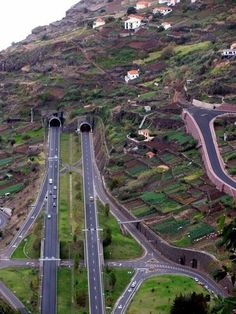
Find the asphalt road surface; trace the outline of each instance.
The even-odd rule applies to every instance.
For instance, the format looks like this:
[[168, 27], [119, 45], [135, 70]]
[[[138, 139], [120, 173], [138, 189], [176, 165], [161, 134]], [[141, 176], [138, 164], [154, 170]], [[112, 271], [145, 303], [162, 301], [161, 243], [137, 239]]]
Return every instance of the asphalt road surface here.
[[[124, 314], [127, 308], [138, 289], [144, 280], [153, 276], [167, 274], [178, 274], [186, 276], [193, 278], [200, 284], [204, 286], [210, 293], [214, 293], [215, 295], [219, 295], [223, 297], [228, 296], [214, 281], [214, 280], [207, 277], [190, 269], [187, 269], [180, 266], [175, 266], [167, 264], [160, 264], [155, 266], [154, 270], [150, 271], [144, 268], [138, 269], [132, 279], [131, 283], [127, 286], [125, 290], [117, 301], [111, 314]], [[125, 267], [126, 265], [122, 266]]]
[[100, 314], [104, 313], [104, 309], [103, 288], [101, 278], [100, 251], [99, 249], [100, 245], [98, 226], [97, 222], [96, 203], [94, 197], [93, 169], [91, 144], [89, 132], [82, 132], [81, 135], [82, 141], [83, 163], [84, 196], [85, 218], [85, 228], [86, 250], [86, 260], [88, 275], [89, 304], [90, 310], [90, 314]]
[[200, 129], [203, 136], [211, 165], [214, 172], [220, 179], [231, 186], [231, 187], [236, 188], [236, 181], [235, 181], [225, 174], [225, 173], [221, 167], [213, 140], [209, 125], [210, 121], [215, 117], [223, 114], [226, 112], [219, 111], [195, 108], [188, 109], [188, 111], [192, 114]]
[[57, 267], [59, 263], [59, 256], [58, 233], [57, 222], [58, 200], [59, 160], [59, 151], [60, 129], [59, 127], [51, 127], [49, 130], [49, 143], [48, 166], [47, 196], [47, 204], [44, 223], [44, 241], [42, 267], [43, 267], [42, 276], [42, 290], [41, 313], [44, 314], [56, 314], [57, 305], [57, 301], [56, 297], [57, 293]]
[[14, 293], [9, 289], [0, 281], [0, 290], [2, 295], [15, 310], [19, 310], [21, 312], [19, 313], [25, 314], [29, 313], [26, 309], [25, 307], [20, 300], [16, 297]]
[[1, 211], [0, 212], [0, 228], [4, 228], [4, 227], [7, 223], [8, 218], [9, 218], [7, 214], [6, 214]]

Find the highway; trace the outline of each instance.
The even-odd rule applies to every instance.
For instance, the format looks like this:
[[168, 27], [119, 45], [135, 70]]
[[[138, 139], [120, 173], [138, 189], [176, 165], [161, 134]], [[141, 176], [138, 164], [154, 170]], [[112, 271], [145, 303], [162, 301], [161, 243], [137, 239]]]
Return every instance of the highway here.
[[44, 224], [43, 256], [41, 257], [42, 263], [42, 287], [41, 314], [56, 314], [57, 304], [57, 268], [59, 261], [58, 229], [57, 226], [58, 201], [59, 161], [59, 151], [60, 131], [60, 127], [49, 127], [49, 144], [48, 161], [47, 202]]
[[205, 142], [209, 158], [212, 168], [214, 172], [221, 180], [229, 185], [234, 188], [236, 188], [236, 182], [225, 173], [222, 168], [219, 160], [216, 151], [215, 145], [213, 141], [211, 132], [210, 127], [210, 121], [214, 118], [220, 115], [225, 114], [225, 112], [214, 110], [201, 109], [195, 107], [187, 110], [190, 112], [197, 123], [199, 127]]
[[3, 229], [5, 225], [6, 225], [9, 218], [9, 216], [5, 213], [0, 210], [0, 229]]
[[104, 307], [103, 288], [101, 276], [100, 249], [100, 245], [98, 225], [97, 221], [96, 204], [94, 196], [93, 169], [91, 146], [90, 137], [90, 132], [85, 131], [81, 133], [81, 140], [83, 159], [83, 175], [84, 197], [85, 219], [85, 229], [86, 251], [86, 263], [88, 275], [89, 306], [90, 310], [90, 314], [104, 314]]

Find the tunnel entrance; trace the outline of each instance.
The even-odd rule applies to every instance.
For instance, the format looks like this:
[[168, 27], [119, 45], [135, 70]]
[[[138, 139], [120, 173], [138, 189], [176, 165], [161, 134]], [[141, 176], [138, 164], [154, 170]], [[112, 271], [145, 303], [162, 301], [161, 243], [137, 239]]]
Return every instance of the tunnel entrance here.
[[61, 127], [61, 122], [59, 118], [55, 117], [51, 119], [50, 118], [49, 125], [51, 127]]
[[85, 122], [81, 124], [80, 125], [80, 131], [83, 132], [90, 132], [91, 131], [91, 127], [89, 123]]

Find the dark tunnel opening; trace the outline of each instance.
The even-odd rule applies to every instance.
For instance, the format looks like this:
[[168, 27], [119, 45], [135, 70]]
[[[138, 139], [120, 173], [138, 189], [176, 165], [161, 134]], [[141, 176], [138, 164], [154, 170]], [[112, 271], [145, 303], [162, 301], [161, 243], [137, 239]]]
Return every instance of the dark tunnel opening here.
[[52, 118], [49, 122], [49, 126], [52, 127], [61, 127], [61, 122], [59, 118]]
[[83, 132], [90, 132], [91, 130], [91, 126], [87, 123], [82, 123], [80, 126], [80, 131]]

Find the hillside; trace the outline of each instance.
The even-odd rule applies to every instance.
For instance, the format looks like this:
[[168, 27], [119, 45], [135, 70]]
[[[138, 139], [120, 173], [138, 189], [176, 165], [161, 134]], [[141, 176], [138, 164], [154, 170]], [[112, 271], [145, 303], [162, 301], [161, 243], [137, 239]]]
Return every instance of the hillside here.
[[[232, 58], [222, 59], [222, 50], [230, 47], [236, 40], [236, 10], [235, 1], [207, 0], [193, 3], [189, 0], [184, 0], [172, 8], [172, 12], [164, 16], [152, 13], [153, 8], [158, 7], [157, 1], [152, 1], [149, 8], [140, 10], [137, 14], [142, 15], [142, 26], [133, 32], [124, 30], [124, 23], [127, 18], [127, 9], [136, 5], [135, 1], [108, 0], [108, 1], [81, 1], [66, 12], [65, 18], [49, 25], [35, 28], [26, 39], [0, 52], [0, 117], [1, 121], [0, 154], [0, 189], [2, 206], [16, 208], [4, 235], [6, 243], [25, 216], [27, 207], [31, 205], [35, 194], [29, 195], [29, 188], [33, 183], [36, 187], [44, 168], [45, 137], [44, 126], [46, 117], [57, 110], [64, 111], [67, 126], [77, 115], [90, 113], [102, 118], [105, 123], [105, 131], [108, 149], [111, 157], [105, 173], [108, 184], [113, 194], [130, 209], [136, 217], [144, 217], [150, 227], [173, 243], [180, 246], [195, 246], [209, 251], [218, 256], [223, 252], [215, 246], [216, 232], [219, 226], [217, 222], [227, 212], [227, 221], [231, 220], [235, 205], [233, 199], [217, 190], [206, 176], [195, 141], [185, 133], [184, 124], [180, 117], [182, 108], [190, 106], [193, 99], [214, 103], [230, 103], [236, 106], [236, 60]], [[146, 113], [151, 113], [142, 124], [142, 128], [149, 128], [153, 141], [143, 142], [142, 134], [137, 134], [140, 125]], [[138, 70], [139, 78], [125, 83], [125, 76], [129, 70]], [[102, 17], [105, 22], [104, 26], [93, 29], [92, 24], [97, 17]], [[138, 145], [126, 139], [128, 134], [132, 137], [141, 141]], [[164, 22], [169, 22], [172, 27], [166, 30], [159, 26]], [[13, 197], [4, 197], [10, 187]], [[34, 115], [34, 123], [30, 122], [30, 113]], [[147, 155], [150, 151], [154, 154], [153, 159]]]

